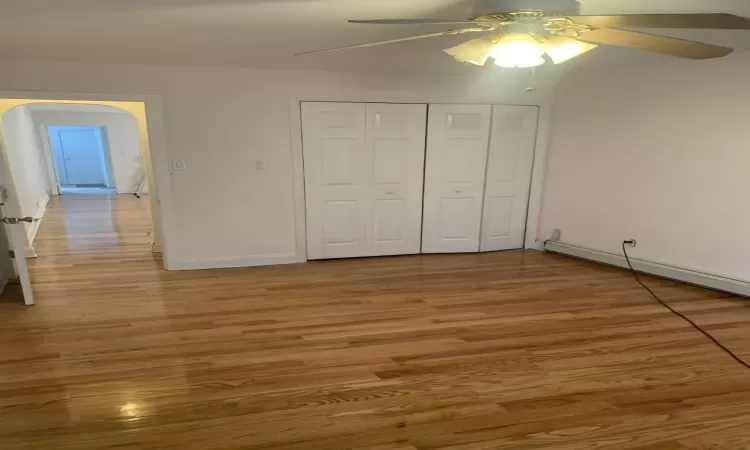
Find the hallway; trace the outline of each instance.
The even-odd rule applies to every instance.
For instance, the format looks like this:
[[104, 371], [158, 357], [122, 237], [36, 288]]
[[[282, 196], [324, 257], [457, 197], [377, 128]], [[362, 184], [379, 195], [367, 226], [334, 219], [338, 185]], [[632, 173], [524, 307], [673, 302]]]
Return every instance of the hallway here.
[[48, 257], [66, 257], [108, 253], [121, 255], [150, 253], [152, 240], [152, 222], [148, 196], [143, 194], [141, 199], [125, 194], [66, 194], [51, 198], [34, 244], [37, 253], [43, 260]]

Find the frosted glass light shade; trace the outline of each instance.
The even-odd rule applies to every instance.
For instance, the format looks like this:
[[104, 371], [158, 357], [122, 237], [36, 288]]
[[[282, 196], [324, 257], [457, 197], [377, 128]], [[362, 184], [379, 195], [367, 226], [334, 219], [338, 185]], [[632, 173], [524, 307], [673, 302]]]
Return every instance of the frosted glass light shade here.
[[459, 61], [469, 63], [480, 66], [484, 65], [492, 52], [494, 44], [490, 41], [479, 39], [474, 39], [454, 47], [446, 49], [443, 51], [452, 56]]
[[598, 47], [597, 45], [583, 42], [568, 37], [560, 36], [556, 36], [545, 41], [542, 47], [547, 54], [552, 60], [556, 64], [564, 62], [581, 55]]

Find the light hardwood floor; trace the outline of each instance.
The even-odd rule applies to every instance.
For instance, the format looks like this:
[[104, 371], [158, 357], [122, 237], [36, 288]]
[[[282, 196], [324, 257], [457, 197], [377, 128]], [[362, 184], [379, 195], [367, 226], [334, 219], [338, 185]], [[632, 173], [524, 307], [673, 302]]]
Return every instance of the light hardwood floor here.
[[[552, 255], [521, 251], [479, 255], [421, 256], [321, 262], [289, 266], [192, 272], [164, 272], [151, 254], [147, 200], [121, 196], [105, 198], [65, 198], [52, 204], [37, 241], [40, 257], [30, 263], [38, 305], [30, 308], [7, 302], [0, 304], [0, 449], [260, 449], [333, 450], [628, 449], [750, 449], [750, 374], [687, 324], [655, 303], [627, 272]], [[750, 303], [721, 294], [649, 278], [645, 279], [660, 295], [705, 327], [745, 359], [750, 359]]]

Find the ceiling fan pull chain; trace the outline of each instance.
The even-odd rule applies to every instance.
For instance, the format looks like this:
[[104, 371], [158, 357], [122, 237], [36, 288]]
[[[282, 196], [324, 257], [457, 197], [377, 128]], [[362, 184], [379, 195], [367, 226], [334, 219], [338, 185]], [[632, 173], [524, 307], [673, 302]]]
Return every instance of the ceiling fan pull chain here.
[[525, 89], [526, 92], [529, 93], [535, 92], [537, 90], [536, 85], [536, 67], [532, 67], [531, 69], [531, 73], [530, 80], [531, 78], [530, 86]]

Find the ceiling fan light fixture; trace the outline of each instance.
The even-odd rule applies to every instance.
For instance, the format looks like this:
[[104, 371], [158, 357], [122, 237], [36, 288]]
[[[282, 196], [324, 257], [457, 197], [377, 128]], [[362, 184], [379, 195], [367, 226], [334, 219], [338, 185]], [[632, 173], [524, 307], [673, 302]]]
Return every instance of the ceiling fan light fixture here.
[[480, 66], [484, 65], [491, 55], [494, 46], [493, 42], [482, 39], [473, 39], [457, 46], [443, 50], [444, 52], [452, 56], [459, 61], [469, 63]]
[[557, 36], [549, 39], [542, 44], [543, 51], [546, 53], [555, 64], [559, 64], [581, 55], [598, 47], [597, 45], [587, 43], [563, 36]]
[[522, 33], [512, 33], [504, 36], [493, 46], [491, 55], [495, 60], [497, 66], [509, 68], [524, 68], [535, 67], [544, 64], [545, 61], [543, 57], [544, 51], [541, 44], [531, 35]]

